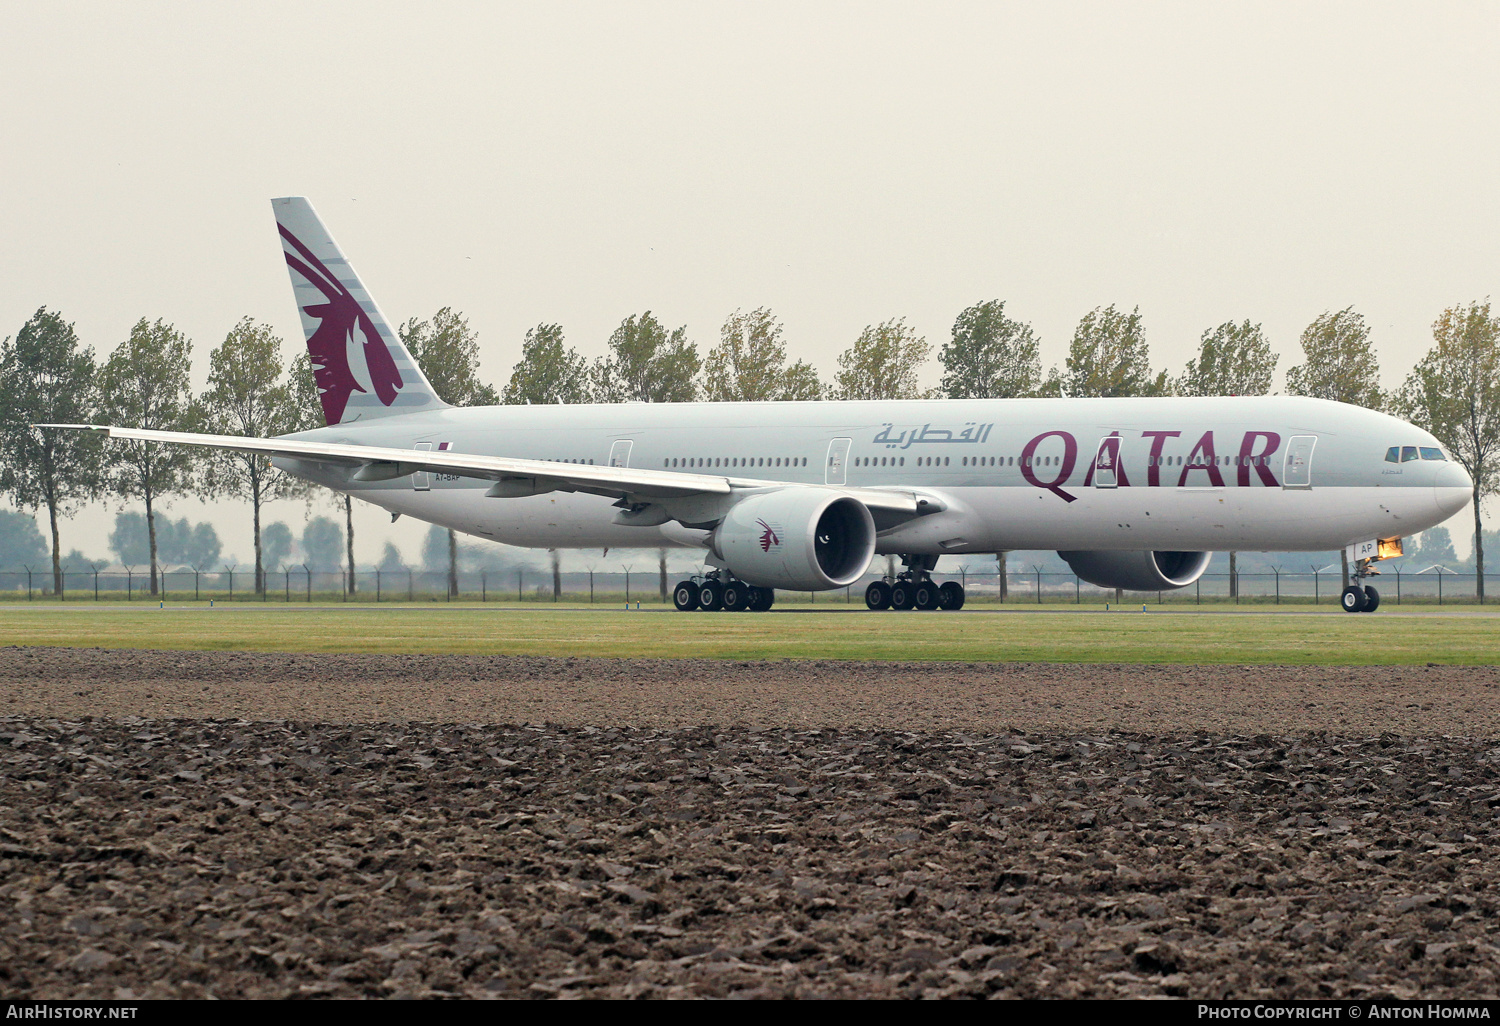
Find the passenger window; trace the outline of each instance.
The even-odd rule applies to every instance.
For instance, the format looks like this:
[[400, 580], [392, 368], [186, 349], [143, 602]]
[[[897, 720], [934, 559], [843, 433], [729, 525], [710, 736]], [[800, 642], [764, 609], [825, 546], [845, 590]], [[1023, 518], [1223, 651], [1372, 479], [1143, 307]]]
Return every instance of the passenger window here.
[[1419, 458], [1417, 446], [1402, 446], [1401, 462], [1405, 462], [1417, 460]]

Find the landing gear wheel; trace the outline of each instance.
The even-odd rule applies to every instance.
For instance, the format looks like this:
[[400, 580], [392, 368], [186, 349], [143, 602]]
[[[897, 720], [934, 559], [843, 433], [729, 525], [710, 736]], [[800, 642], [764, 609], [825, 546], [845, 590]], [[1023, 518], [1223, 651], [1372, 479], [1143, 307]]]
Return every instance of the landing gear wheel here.
[[933, 582], [929, 580], [922, 580], [914, 583], [913, 606], [920, 611], [930, 611], [938, 609], [940, 604], [940, 596], [939, 587]]
[[745, 611], [750, 608], [750, 597], [751, 587], [739, 581], [731, 581], [723, 586], [721, 592], [723, 607], [726, 611], [737, 612]]
[[956, 611], [962, 609], [965, 601], [965, 591], [962, 585], [956, 582], [949, 581], [942, 584], [939, 589], [939, 607], [944, 610]]
[[774, 603], [774, 589], [755, 586], [749, 589], [749, 611], [762, 612], [769, 611]]
[[678, 611], [686, 612], [696, 610], [699, 604], [698, 592], [700, 588], [691, 581], [682, 581], [677, 584], [673, 593], [673, 599], [675, 607]]
[[1352, 613], [1362, 611], [1365, 607], [1366, 601], [1364, 590], [1356, 585], [1351, 585], [1343, 589], [1341, 596], [1341, 605], [1344, 611]]
[[899, 581], [891, 586], [891, 604], [892, 608], [903, 611], [913, 609], [915, 605], [915, 589], [911, 582]]
[[718, 581], [706, 581], [699, 587], [698, 600], [700, 608], [706, 611], [717, 611], [723, 608], [722, 587]]
[[1365, 602], [1361, 610], [1363, 612], [1373, 612], [1379, 607], [1380, 601], [1380, 597], [1378, 591], [1372, 586], [1365, 586], [1363, 590], [1365, 594]]
[[870, 610], [877, 611], [888, 609], [891, 604], [891, 586], [882, 580], [871, 583], [867, 588], [865, 594], [865, 599], [867, 606]]

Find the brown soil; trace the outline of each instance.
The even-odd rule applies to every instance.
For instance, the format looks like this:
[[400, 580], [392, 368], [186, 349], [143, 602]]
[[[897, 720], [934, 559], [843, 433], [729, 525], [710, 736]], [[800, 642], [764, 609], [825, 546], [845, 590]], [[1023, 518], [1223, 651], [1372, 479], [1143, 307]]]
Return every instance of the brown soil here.
[[11, 997], [556, 995], [1406, 997], [1498, 995], [1500, 755], [1496, 668], [1091, 667], [258, 655], [0, 648], [0, 934], [0, 991]]

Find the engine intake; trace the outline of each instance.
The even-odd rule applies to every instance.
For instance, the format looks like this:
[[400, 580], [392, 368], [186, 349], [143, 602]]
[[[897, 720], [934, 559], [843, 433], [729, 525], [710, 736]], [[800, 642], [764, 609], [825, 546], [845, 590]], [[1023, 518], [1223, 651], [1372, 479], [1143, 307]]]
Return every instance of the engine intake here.
[[868, 508], [856, 499], [815, 488], [784, 488], [749, 496], [734, 505], [711, 537], [713, 551], [733, 574], [749, 584], [766, 587], [816, 591], [843, 587], [861, 578], [874, 556], [875, 526]]
[[1207, 568], [1211, 552], [1151, 551], [1058, 551], [1059, 555], [1081, 579], [1097, 586], [1137, 591], [1157, 591], [1178, 589], [1191, 585], [1199, 579]]

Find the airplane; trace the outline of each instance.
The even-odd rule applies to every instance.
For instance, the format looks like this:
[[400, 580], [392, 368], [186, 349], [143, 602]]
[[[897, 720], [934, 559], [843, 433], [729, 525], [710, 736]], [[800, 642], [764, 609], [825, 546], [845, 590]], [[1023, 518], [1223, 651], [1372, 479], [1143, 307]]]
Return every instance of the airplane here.
[[263, 453], [279, 468], [388, 510], [505, 544], [546, 548], [679, 547], [701, 551], [707, 571], [674, 587], [674, 605], [681, 611], [767, 611], [778, 589], [812, 591], [844, 588], [863, 578], [877, 555], [899, 555], [903, 570], [870, 583], [864, 596], [869, 610], [959, 610], [966, 600], [961, 584], [931, 579], [939, 556], [1053, 548], [1081, 579], [1102, 587], [1139, 591], [1179, 590], [1199, 580], [1214, 550], [1347, 550], [1355, 573], [1340, 602], [1351, 613], [1379, 606], [1374, 563], [1400, 553], [1400, 538], [1441, 523], [1469, 503], [1473, 482], [1431, 434], [1391, 416], [1346, 404], [1302, 397], [1100, 398], [603, 404], [456, 408], [441, 401], [305, 197], [272, 200], [327, 426], [271, 439], [91, 425], [50, 425], [97, 430], [117, 438]]

